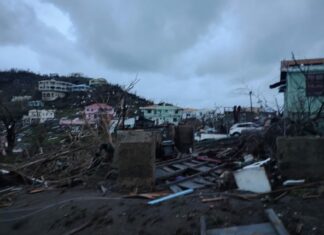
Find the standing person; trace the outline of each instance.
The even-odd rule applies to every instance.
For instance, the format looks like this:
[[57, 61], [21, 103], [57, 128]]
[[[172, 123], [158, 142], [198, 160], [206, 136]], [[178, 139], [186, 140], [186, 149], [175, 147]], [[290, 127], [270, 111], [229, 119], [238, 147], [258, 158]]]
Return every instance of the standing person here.
[[240, 122], [241, 106], [238, 106], [236, 112], [237, 118], [237, 122]]
[[236, 104], [233, 108], [233, 115], [234, 123], [235, 125], [238, 121], [237, 108]]

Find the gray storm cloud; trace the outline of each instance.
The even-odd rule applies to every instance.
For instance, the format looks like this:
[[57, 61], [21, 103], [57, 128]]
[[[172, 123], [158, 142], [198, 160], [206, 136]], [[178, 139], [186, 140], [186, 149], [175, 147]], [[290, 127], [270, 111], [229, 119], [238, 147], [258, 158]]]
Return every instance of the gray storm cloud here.
[[165, 1], [133, 0], [90, 1], [86, 0], [73, 1], [57, 0], [16, 1], [2, 0], [0, 4], [0, 69], [7, 69], [14, 67], [29, 68], [38, 72], [55, 72], [60, 73], [81, 72], [91, 76], [106, 76], [110, 81], [124, 84], [130, 81], [137, 72], [142, 80], [136, 89], [137, 93], [157, 101], [165, 100], [182, 106], [211, 107], [218, 104], [231, 105], [241, 102], [245, 105], [249, 101], [233, 91], [239, 88], [256, 90], [267, 98], [272, 99], [277, 93], [268, 89], [268, 85], [278, 80], [280, 60], [290, 58], [292, 50], [298, 58], [323, 57], [324, 41], [324, 30], [322, 29], [324, 2], [319, 0], [283, 1], [200, 1], [191, 0]]
[[185, 1], [119, 1], [94, 1], [99, 4], [95, 4], [91, 1], [79, 1], [77, 5], [71, 1], [53, 1], [53, 3], [63, 11], [68, 13], [76, 29], [79, 41], [90, 54], [92, 54], [116, 69], [125, 70], [136, 71], [140, 70], [153, 72], [168, 68], [173, 63], [175, 63], [181, 53], [191, 48], [208, 30], [211, 25], [218, 24], [224, 5], [224, 1], [206, 1], [202, 4], [198, 1], [193, 0]]

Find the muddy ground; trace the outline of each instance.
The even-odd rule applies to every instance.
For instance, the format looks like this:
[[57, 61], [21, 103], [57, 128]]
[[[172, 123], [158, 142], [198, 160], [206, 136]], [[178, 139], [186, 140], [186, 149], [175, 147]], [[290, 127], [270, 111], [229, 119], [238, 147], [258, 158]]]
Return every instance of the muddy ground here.
[[103, 234], [200, 234], [200, 216], [205, 215], [207, 219], [207, 228], [216, 228], [257, 223], [269, 222], [264, 212], [264, 208], [273, 208], [291, 234], [324, 234], [324, 197], [304, 199], [300, 196], [305, 192], [294, 191], [275, 202], [263, 199], [244, 200], [232, 197], [227, 197], [223, 200], [206, 203], [201, 202], [202, 197], [207, 198], [214, 197], [216, 193], [210, 190], [197, 191], [192, 194], [167, 201], [155, 206], [147, 206], [148, 199], [130, 198], [124, 198], [125, 194], [109, 193], [103, 196], [101, 191], [79, 188], [72, 188], [65, 190], [52, 190], [31, 194], [26, 190], [19, 191], [13, 199], [13, 205], [0, 209], [0, 234]]

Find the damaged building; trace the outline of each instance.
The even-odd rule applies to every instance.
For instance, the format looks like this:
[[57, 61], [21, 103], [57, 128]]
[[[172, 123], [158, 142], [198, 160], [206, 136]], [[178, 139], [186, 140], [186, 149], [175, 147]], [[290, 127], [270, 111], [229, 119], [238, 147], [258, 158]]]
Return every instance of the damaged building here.
[[[283, 93], [284, 99], [284, 117], [298, 121], [310, 119], [322, 119], [324, 114], [323, 110], [324, 102], [324, 58], [317, 59], [287, 60], [281, 61], [280, 74], [280, 81], [269, 86], [271, 89], [275, 88], [279, 88], [279, 92]], [[321, 121], [322, 130], [323, 128], [323, 121]]]

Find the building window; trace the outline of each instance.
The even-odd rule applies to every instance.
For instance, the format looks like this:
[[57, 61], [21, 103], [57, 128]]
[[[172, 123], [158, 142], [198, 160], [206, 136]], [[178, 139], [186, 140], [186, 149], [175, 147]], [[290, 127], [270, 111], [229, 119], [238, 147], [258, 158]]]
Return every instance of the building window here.
[[322, 74], [309, 74], [307, 75], [306, 84], [306, 96], [310, 97], [311, 96], [324, 96], [324, 73], [320, 73]]

